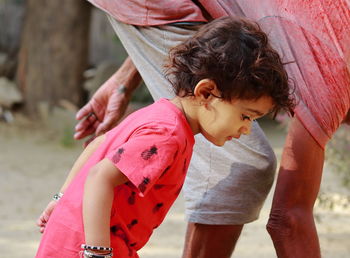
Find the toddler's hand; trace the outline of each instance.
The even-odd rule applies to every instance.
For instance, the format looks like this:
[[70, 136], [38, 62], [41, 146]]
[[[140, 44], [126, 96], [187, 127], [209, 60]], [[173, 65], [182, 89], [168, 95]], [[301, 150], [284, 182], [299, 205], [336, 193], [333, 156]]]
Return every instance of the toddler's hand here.
[[46, 225], [46, 224], [48, 221], [52, 212], [57, 204], [57, 201], [53, 200], [47, 205], [47, 206], [38, 219], [36, 223], [39, 228], [41, 234], [42, 233], [43, 233], [45, 229]]

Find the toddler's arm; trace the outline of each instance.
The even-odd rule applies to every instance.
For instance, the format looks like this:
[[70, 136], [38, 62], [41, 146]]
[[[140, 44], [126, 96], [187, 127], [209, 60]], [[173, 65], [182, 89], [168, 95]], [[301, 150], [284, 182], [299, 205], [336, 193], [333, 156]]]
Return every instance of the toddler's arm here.
[[75, 176], [81, 169], [90, 157], [96, 150], [103, 141], [104, 141], [105, 137], [103, 134], [95, 139], [86, 147], [78, 158], [75, 162], [64, 183], [60, 190], [61, 193], [65, 193], [64, 192], [69, 185], [72, 180]]
[[[60, 190], [61, 193], [65, 193], [64, 192], [72, 180], [82, 167], [91, 155], [98, 147], [103, 141], [105, 137], [106, 136], [99, 136], [87, 146], [79, 157], [74, 164], [71, 170], [68, 175], [66, 180]], [[39, 217], [36, 224], [40, 228], [40, 232], [43, 233], [45, 229], [46, 224], [48, 221], [52, 212], [54, 209], [58, 201], [52, 200], [47, 206]]]
[[109, 159], [104, 159], [94, 166], [90, 171], [85, 184], [83, 202], [83, 215], [85, 239], [87, 245], [110, 247], [110, 223], [111, 211], [114, 195], [114, 189], [117, 185], [121, 185], [129, 180]]

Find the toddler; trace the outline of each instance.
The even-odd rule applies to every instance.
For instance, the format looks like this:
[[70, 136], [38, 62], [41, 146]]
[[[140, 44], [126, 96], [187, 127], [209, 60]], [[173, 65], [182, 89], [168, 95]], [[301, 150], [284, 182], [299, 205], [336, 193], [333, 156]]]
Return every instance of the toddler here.
[[282, 109], [290, 110], [294, 104], [290, 94], [288, 78], [278, 54], [270, 46], [266, 35], [257, 24], [241, 18], [225, 17], [213, 21], [204, 26], [191, 38], [170, 51], [169, 61], [167, 65], [167, 75], [174, 88], [176, 96], [173, 100], [161, 99], [155, 103], [133, 113], [116, 127], [89, 144], [75, 163], [59, 193], [44, 211], [38, 222], [43, 234], [36, 257], [40, 258], [55, 257], [59, 258], [82, 257], [138, 257], [137, 251], [145, 245], [155, 228], [159, 226], [181, 190], [191, 158], [195, 134], [201, 133], [207, 140], [218, 146], [223, 146], [225, 142], [249, 133], [254, 120], [267, 114]]

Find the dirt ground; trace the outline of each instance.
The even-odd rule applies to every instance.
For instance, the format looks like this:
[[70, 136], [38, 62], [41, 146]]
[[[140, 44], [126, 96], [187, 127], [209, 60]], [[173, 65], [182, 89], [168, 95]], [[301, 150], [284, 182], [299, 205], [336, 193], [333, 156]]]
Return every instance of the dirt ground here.
[[[40, 238], [35, 222], [38, 216], [54, 194], [60, 187], [73, 162], [81, 150], [81, 143], [76, 144], [72, 147], [64, 147], [62, 143], [67, 140], [65, 133], [49, 130], [22, 119], [18, 119], [22, 121], [10, 125], [0, 122], [0, 173], [1, 177], [0, 184], [0, 257], [9, 258], [25, 258], [34, 257]], [[335, 205], [333, 211], [318, 205], [315, 210], [323, 257], [330, 258], [341, 258], [350, 257], [350, 207], [345, 205]], [[173, 207], [162, 225], [156, 231], [147, 245], [140, 252], [140, 258], [173, 258], [181, 256], [186, 224], [184, 217], [183, 199], [181, 195]], [[265, 226], [271, 204], [271, 193], [264, 206], [259, 220], [246, 226], [238, 243], [233, 257], [245, 258], [252, 257], [268, 258], [276, 257], [271, 240], [265, 230]], [[326, 169], [323, 179], [321, 192], [336, 199], [350, 193], [341, 187], [335, 174]], [[283, 130], [277, 128], [273, 122], [265, 122], [263, 125], [279, 158], [285, 135]]]

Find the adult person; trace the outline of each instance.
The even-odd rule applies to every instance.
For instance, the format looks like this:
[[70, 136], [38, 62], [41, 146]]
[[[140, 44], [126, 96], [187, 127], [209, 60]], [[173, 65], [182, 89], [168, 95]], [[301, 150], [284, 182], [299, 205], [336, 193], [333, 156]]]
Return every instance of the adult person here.
[[312, 212], [313, 206], [319, 190], [324, 160], [324, 148], [328, 141], [344, 119], [349, 123], [350, 90], [350, 3], [344, 0], [329, 1], [325, 0], [303, 1], [280, 1], [270, 0], [264, 1], [240, 0], [234, 1], [224, 0], [218, 1], [215, 10], [211, 15], [220, 16], [233, 8], [236, 10], [235, 15], [240, 15], [257, 20], [264, 30], [269, 33], [269, 37], [274, 45], [284, 56], [284, 61], [295, 61], [286, 67], [290, 77], [294, 80], [296, 87], [295, 95], [298, 99], [298, 103], [294, 111], [295, 115], [291, 123], [284, 148], [270, 217], [267, 227], [275, 246], [278, 257], [321, 257], [320, 249], [315, 225]]
[[[284, 148], [270, 217], [267, 228], [272, 237], [278, 257], [321, 257], [320, 249], [315, 225], [312, 212], [314, 203], [319, 190], [324, 160], [324, 147], [349, 112], [350, 104], [350, 75], [349, 71], [350, 43], [350, 6], [349, 1], [341, 0], [329, 1], [325, 0], [303, 1], [259, 1], [258, 6], [256, 1], [249, 0], [245, 1], [237, 0], [236, 5], [242, 15], [258, 20], [263, 29], [267, 32], [274, 45], [284, 56], [284, 60], [296, 62], [287, 66], [290, 77], [295, 81], [298, 104], [294, 110], [295, 115], [291, 123]], [[226, 5], [231, 1], [225, 1]]]
[[[272, 185], [276, 166], [276, 160], [272, 150], [265, 136], [256, 122], [252, 122], [253, 128], [249, 137], [243, 136], [238, 140], [225, 145], [224, 151], [205, 142], [201, 137], [196, 137], [196, 145], [188, 176], [184, 188], [184, 193], [186, 201], [186, 214], [189, 221], [187, 230], [184, 257], [229, 257], [241, 232], [243, 225], [257, 219], [261, 208]], [[123, 105], [130, 96], [132, 90], [139, 82], [140, 77], [135, 78], [136, 70], [140, 73], [154, 99], [172, 96], [171, 87], [164, 75], [163, 66], [169, 49], [193, 35], [203, 23], [207, 22], [208, 14], [192, 1], [148, 1], [146, 7], [142, 1], [98, 1], [91, 2], [109, 14], [109, 18], [117, 34], [132, 60], [127, 59], [120, 69], [99, 89], [92, 99], [77, 115], [77, 119], [87, 118], [77, 125], [75, 138], [80, 139], [94, 132], [98, 135], [104, 132], [116, 123], [122, 113]]]
[[[294, 61], [288, 67], [289, 73], [296, 85], [296, 95], [298, 99], [298, 104], [288, 134], [282, 157], [281, 166], [269, 222], [267, 228], [272, 237], [278, 257], [320, 257], [320, 249], [316, 230], [312, 214], [312, 210], [319, 188], [324, 158], [324, 148], [327, 142], [349, 112], [350, 94], [350, 77], [349, 73], [350, 47], [350, 20], [349, 2], [344, 0], [284, 1], [268, 0], [264, 1], [240, 0], [221, 0], [215, 1], [199, 1], [213, 18], [228, 14], [245, 16], [257, 20], [269, 35], [273, 43], [284, 56], [284, 61]], [[223, 239], [229, 240], [235, 236], [228, 236], [219, 230], [220, 226], [213, 227], [209, 226], [198, 227], [198, 224], [190, 224], [187, 236], [188, 241], [185, 250], [185, 255], [189, 253], [201, 253], [202, 257], [209, 257], [210, 250], [204, 250], [200, 247], [208, 245], [213, 249], [212, 242], [199, 242], [205, 231], [210, 232], [207, 228], [212, 228], [211, 234], [214, 238], [224, 235]], [[207, 210], [214, 209], [215, 198], [207, 203]], [[195, 186], [194, 181], [189, 178], [187, 186]], [[223, 241], [222, 246], [229, 246], [233, 241]], [[211, 224], [210, 218], [206, 221]], [[192, 257], [201, 257], [199, 254]], [[242, 190], [247, 186], [242, 186]]]

